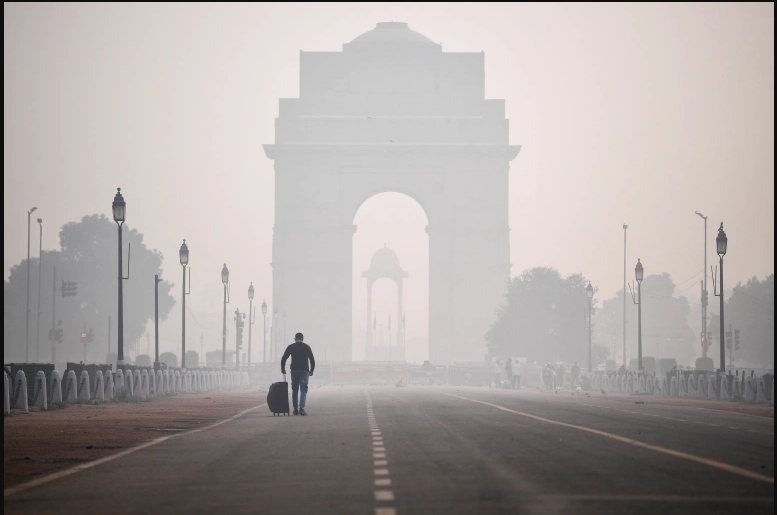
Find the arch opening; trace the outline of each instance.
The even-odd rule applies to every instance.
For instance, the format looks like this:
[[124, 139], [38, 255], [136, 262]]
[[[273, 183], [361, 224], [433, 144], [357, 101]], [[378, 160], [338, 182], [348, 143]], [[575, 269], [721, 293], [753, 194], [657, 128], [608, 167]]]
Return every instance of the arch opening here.
[[352, 328], [352, 359], [397, 360], [420, 363], [429, 356], [429, 240], [425, 229], [428, 224], [427, 215], [421, 204], [407, 194], [395, 192], [382, 192], [370, 196], [360, 204], [353, 218], [355, 229], [352, 245]]

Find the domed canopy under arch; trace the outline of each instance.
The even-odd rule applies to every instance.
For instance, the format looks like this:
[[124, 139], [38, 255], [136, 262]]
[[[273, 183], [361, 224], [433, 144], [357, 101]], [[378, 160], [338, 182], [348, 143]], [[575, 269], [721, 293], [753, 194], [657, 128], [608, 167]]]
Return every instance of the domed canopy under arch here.
[[407, 278], [409, 275], [406, 271], [402, 270], [398, 257], [395, 252], [384, 244], [384, 247], [375, 252], [371, 260], [370, 268], [362, 273], [362, 276], [373, 282], [378, 279], [387, 278], [394, 280], [399, 286], [403, 278]]
[[403, 22], [392, 22], [381, 22], [377, 23], [375, 28], [358, 36], [350, 42], [343, 45], [343, 50], [347, 50], [351, 48], [371, 47], [375, 45], [400, 47], [411, 46], [415, 48], [427, 48], [441, 50], [441, 45], [432, 41], [432, 40], [420, 33], [410, 29], [407, 23]]

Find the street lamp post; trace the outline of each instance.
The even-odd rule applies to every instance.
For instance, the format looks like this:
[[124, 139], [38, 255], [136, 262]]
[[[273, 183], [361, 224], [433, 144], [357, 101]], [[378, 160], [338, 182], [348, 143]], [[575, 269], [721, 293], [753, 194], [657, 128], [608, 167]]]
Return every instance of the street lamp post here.
[[252, 333], [252, 329], [251, 327], [255, 321], [255, 316], [253, 313], [252, 303], [254, 296], [254, 289], [251, 281], [248, 291], [249, 305], [249, 312], [248, 310], [249, 318], [248, 348], [247, 365], [250, 367], [252, 356], [251, 339]]
[[724, 291], [723, 258], [727, 251], [727, 236], [723, 229], [723, 223], [721, 223], [716, 240], [717, 254], [719, 255], [720, 275], [720, 312], [720, 369], [721, 373], [725, 373], [725, 333], [724, 310]]
[[261, 309], [263, 316], [263, 363], [266, 362], [267, 354], [266, 328], [266, 323], [267, 305], [264, 299], [262, 303]]
[[588, 301], [588, 308], [589, 306], [588, 315], [588, 330], [588, 371], [589, 375], [592, 374], [592, 335], [591, 318], [592, 305], [593, 289], [590, 280], [586, 289], [586, 293]]
[[25, 362], [29, 362], [29, 315], [30, 311], [29, 304], [30, 276], [30, 245], [31, 213], [38, 209], [36, 207], [32, 207], [28, 212], [28, 226], [27, 257], [27, 294], [26, 317], [26, 338], [25, 342], [26, 350], [26, 355]]
[[123, 368], [124, 364], [123, 327], [123, 282], [122, 251], [122, 226], [126, 218], [126, 204], [121, 193], [120, 187], [117, 191], [112, 204], [113, 217], [118, 227], [118, 331], [117, 370]]
[[624, 222], [623, 226], [624, 234], [624, 257], [623, 280], [623, 325], [623, 366], [625, 367], [627, 363], [626, 360], [626, 299], [625, 295], [626, 285], [626, 272], [627, 268], [626, 259], [626, 242], [627, 230], [628, 226]]
[[[705, 300], [705, 293], [707, 290], [707, 277], [706, 273], [707, 265], [707, 216], [695, 210], [695, 214], [702, 218], [704, 221], [704, 275], [702, 291], [702, 299]], [[706, 339], [707, 325], [706, 326], [707, 316], [707, 312], [706, 299], [702, 304], [701, 308], [702, 324], [702, 328], [701, 332], [702, 336], [702, 355], [705, 359], [707, 356], [707, 351], [708, 343]]]
[[154, 324], [155, 330], [155, 352], [154, 369], [155, 371], [160, 370], [159, 353], [159, 344], [158, 311], [158, 284], [161, 280], [157, 274], [155, 277], [155, 320]]
[[37, 317], [36, 342], [36, 361], [40, 361], [40, 319], [42, 314], [41, 309], [41, 290], [42, 268], [42, 219], [38, 217], [37, 221], [40, 227], [39, 240], [39, 263], [38, 286], [38, 294]]
[[635, 274], [638, 285], [638, 298], [637, 302], [638, 306], [638, 373], [642, 373], [642, 342], [641, 319], [641, 283], [643, 279], [643, 273], [644, 275], [643, 267], [640, 260], [638, 258], [638, 262], [635, 268]]
[[185, 356], [186, 352], [185, 333], [185, 316], [186, 308], [185, 301], [186, 297], [190, 292], [191, 283], [189, 281], [189, 292], [186, 291], [186, 268], [188, 264], [189, 254], [189, 250], [184, 239], [179, 251], [179, 256], [183, 271], [182, 296], [182, 353], [181, 366], [184, 370], [186, 367]]
[[223, 323], [222, 338], [223, 342], [222, 349], [222, 368], [226, 367], [225, 366], [226, 346], [226, 306], [228, 302], [228, 293], [229, 275], [229, 271], [225, 263], [221, 272], [221, 277], [224, 288], [223, 318]]

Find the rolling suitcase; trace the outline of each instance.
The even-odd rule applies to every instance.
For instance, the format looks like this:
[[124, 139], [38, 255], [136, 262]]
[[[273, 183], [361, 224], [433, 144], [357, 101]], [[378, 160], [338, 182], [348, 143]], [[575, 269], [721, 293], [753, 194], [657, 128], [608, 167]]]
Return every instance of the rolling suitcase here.
[[281, 414], [290, 415], [289, 402], [289, 393], [288, 384], [284, 373], [284, 381], [273, 383], [270, 387], [267, 396], [267, 404], [274, 417]]

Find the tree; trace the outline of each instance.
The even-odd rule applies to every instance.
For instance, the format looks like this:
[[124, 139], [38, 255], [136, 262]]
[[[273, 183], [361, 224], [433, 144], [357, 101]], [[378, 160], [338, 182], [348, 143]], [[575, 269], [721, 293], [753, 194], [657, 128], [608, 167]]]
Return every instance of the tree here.
[[[689, 326], [687, 318], [690, 308], [687, 298], [675, 295], [676, 286], [668, 273], [645, 276], [642, 285], [642, 357], [676, 358], [679, 364], [692, 365], [696, 357], [701, 354], [699, 339]], [[597, 312], [594, 326], [598, 332], [600, 341], [610, 340], [612, 348], [622, 353], [623, 290], [620, 290], [615, 297], [605, 300], [601, 309]], [[636, 360], [638, 338], [637, 331], [638, 307], [633, 301], [630, 293], [626, 292], [626, 311], [627, 358]], [[635, 299], [638, 293], [634, 291]]]
[[168, 365], [168, 367], [177, 368], [178, 366], [178, 360], [177, 355], [171, 352], [165, 352], [160, 354], [159, 359], [160, 363], [164, 363]]
[[[111, 350], [117, 350], [118, 277], [117, 262], [118, 256], [116, 223], [102, 215], [84, 216], [81, 221], [66, 223], [60, 231], [60, 251], [43, 251], [43, 264], [41, 300], [40, 360], [50, 361], [51, 343], [48, 339], [48, 331], [51, 327], [52, 293], [56, 294], [56, 319], [61, 320], [64, 336], [62, 345], [57, 345], [57, 362], [80, 361], [84, 352], [79, 340], [84, 324], [95, 329], [95, 342], [89, 345], [87, 357], [90, 361], [103, 362], [108, 351], [108, 316], [112, 318]], [[129, 359], [128, 353], [145, 331], [146, 324], [154, 315], [154, 294], [153, 275], [162, 273], [163, 254], [145, 247], [141, 233], [124, 225], [124, 255], [123, 263], [125, 275], [128, 263], [127, 254], [131, 243], [130, 280], [124, 281], [123, 287], [125, 360]], [[4, 360], [9, 361], [24, 361], [24, 350], [26, 290], [26, 259], [12, 268], [5, 289], [4, 323], [5, 329]], [[37, 304], [37, 272], [30, 275], [31, 302], [30, 331], [31, 361], [37, 358], [36, 339], [37, 315], [34, 308]], [[159, 282], [159, 316], [165, 320], [175, 302], [169, 293], [173, 285], [167, 281]], [[62, 298], [61, 293], [52, 291], [54, 266], [58, 277], [56, 288], [60, 288], [62, 280], [78, 282], [77, 296]], [[31, 258], [31, 268], [37, 269], [38, 258]]]
[[[757, 366], [765, 368], [773, 367], [774, 361], [774, 273], [760, 281], [755, 277], [748, 280], [746, 284], [739, 283], [729, 292], [729, 298], [725, 300], [724, 315], [725, 331], [739, 329], [741, 345], [739, 350], [734, 350], [734, 364]], [[719, 342], [720, 319], [718, 314], [713, 314], [710, 321], [709, 330], [715, 342]], [[730, 356], [728, 348], [726, 354]], [[714, 356], [718, 356], [716, 349]]]
[[[485, 335], [492, 355], [526, 357], [530, 360], [548, 361], [563, 360], [588, 364], [588, 341], [587, 318], [588, 300], [586, 294], [587, 280], [580, 274], [573, 274], [563, 278], [554, 268], [536, 267], [525, 271], [509, 282], [506, 295], [506, 301], [497, 311], [497, 318]], [[594, 342], [591, 361], [596, 365], [606, 359], [608, 350]], [[595, 311], [597, 301], [594, 297], [592, 305]]]
[[188, 350], [185, 355], [186, 359], [185, 361], [187, 369], [190, 368], [195, 368], [199, 367], [199, 352], [192, 350]]

